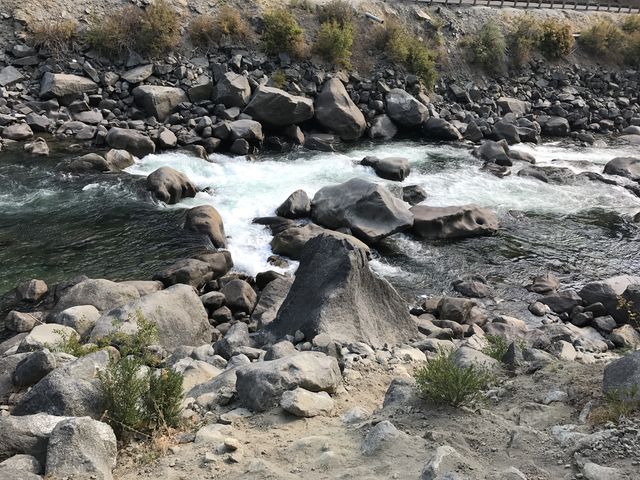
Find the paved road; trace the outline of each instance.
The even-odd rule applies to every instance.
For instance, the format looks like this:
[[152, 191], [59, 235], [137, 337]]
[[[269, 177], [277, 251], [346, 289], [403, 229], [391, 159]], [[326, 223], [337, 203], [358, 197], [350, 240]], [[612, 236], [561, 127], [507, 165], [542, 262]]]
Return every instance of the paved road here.
[[631, 6], [621, 3], [601, 1], [575, 0], [534, 0], [530, 1], [522, 0], [415, 0], [419, 3], [432, 4], [439, 4], [453, 6], [489, 6], [498, 8], [503, 7], [527, 9], [538, 9], [542, 8], [551, 9], [558, 9], [588, 11], [614, 12], [625, 13], [640, 13], [640, 7], [636, 6]]

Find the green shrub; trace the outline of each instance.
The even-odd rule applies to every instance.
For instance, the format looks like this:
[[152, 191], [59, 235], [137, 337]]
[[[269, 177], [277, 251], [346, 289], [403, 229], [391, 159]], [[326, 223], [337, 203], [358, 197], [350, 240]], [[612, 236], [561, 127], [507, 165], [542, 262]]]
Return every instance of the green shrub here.
[[448, 404], [457, 407], [471, 404], [482, 398], [482, 390], [486, 389], [492, 381], [492, 376], [486, 369], [472, 366], [462, 368], [455, 365], [452, 357], [454, 352], [440, 351], [434, 359], [428, 361], [426, 365], [414, 373], [418, 389], [423, 396], [434, 403]]
[[509, 52], [513, 61], [517, 65], [522, 65], [528, 62], [531, 58], [531, 54], [537, 47], [540, 41], [542, 31], [540, 24], [533, 16], [526, 14], [519, 16], [513, 20], [508, 38], [509, 42]]
[[434, 55], [431, 50], [414, 35], [409, 33], [405, 28], [398, 23], [393, 21], [389, 21], [384, 28], [382, 28], [375, 42], [380, 50], [384, 51], [392, 62], [403, 65], [412, 73], [419, 77], [427, 89], [432, 89], [435, 84], [436, 76], [436, 69]]
[[264, 16], [264, 28], [262, 38], [263, 46], [265, 51], [270, 54], [277, 54], [282, 52], [286, 52], [295, 57], [300, 57], [304, 55], [305, 46], [303, 33], [302, 29], [293, 15], [285, 9], [278, 9], [267, 12]]
[[54, 330], [54, 333], [56, 333], [62, 337], [62, 341], [56, 346], [46, 346], [52, 351], [66, 353], [78, 357], [84, 356], [99, 350], [102, 346], [101, 345], [91, 344], [84, 345], [81, 341], [79, 335], [75, 334], [70, 334], [62, 330]]
[[350, 23], [342, 25], [335, 20], [331, 20], [322, 24], [320, 28], [314, 49], [325, 60], [341, 66], [349, 68], [350, 66], [351, 49], [353, 42], [353, 29]]
[[579, 39], [581, 44], [588, 52], [602, 56], [606, 55], [608, 58], [617, 57], [621, 54], [622, 48], [625, 42], [625, 36], [622, 30], [618, 26], [608, 19], [600, 19], [591, 24], [587, 29], [581, 32]]
[[640, 32], [640, 14], [636, 14], [632, 15], [626, 15], [621, 25], [621, 29], [625, 32], [629, 33]]
[[281, 70], [277, 70], [271, 75], [270, 80], [272, 85], [277, 88], [284, 88], [287, 83], [287, 79], [285, 73]]
[[147, 424], [150, 428], [155, 429], [178, 426], [182, 409], [181, 404], [183, 396], [183, 377], [178, 373], [168, 369], [163, 369], [157, 375], [152, 373], [149, 377], [149, 387], [143, 398], [143, 403], [145, 411]]
[[472, 62], [480, 66], [485, 70], [491, 72], [498, 72], [504, 69], [506, 54], [506, 42], [504, 36], [496, 24], [492, 22], [488, 22], [477, 31], [468, 44]]
[[134, 356], [141, 359], [146, 364], [154, 365], [157, 361], [149, 352], [148, 347], [158, 341], [158, 334], [157, 325], [146, 318], [141, 310], [137, 310], [134, 315], [137, 328], [134, 334], [125, 333], [120, 330], [118, 322], [114, 322], [115, 331], [101, 342], [117, 347], [120, 352], [121, 356]]
[[570, 24], [552, 18], [550, 18], [541, 23], [541, 34], [539, 44], [539, 48], [543, 55], [550, 59], [560, 59], [566, 57], [571, 51], [574, 45], [575, 41], [573, 37]]
[[28, 38], [30, 44], [37, 48], [43, 48], [49, 51], [54, 57], [58, 57], [66, 53], [75, 49], [78, 38], [78, 23], [74, 20], [61, 19], [59, 20], [39, 21], [29, 25]]
[[[640, 31], [634, 33], [629, 35], [625, 44], [623, 52], [624, 56], [625, 63], [631, 66], [636, 68], [640, 68]], [[634, 319], [636, 326], [640, 325], [637, 320], [637, 313]]]
[[502, 363], [503, 356], [508, 352], [509, 345], [505, 337], [498, 335], [486, 335], [485, 337], [488, 343], [487, 347], [486, 347], [481, 351], [485, 354]]
[[131, 5], [125, 7], [109, 15], [93, 18], [90, 22], [86, 34], [86, 39], [91, 47], [106, 55], [114, 57], [130, 51], [135, 51], [142, 55], [156, 56], [173, 50], [180, 41], [180, 19], [178, 13], [164, 0], [159, 0], [144, 10]]
[[355, 11], [350, 3], [345, 0], [333, 0], [321, 8], [319, 15], [319, 20], [321, 24], [329, 22], [337, 22], [340, 26], [352, 25], [355, 17]]

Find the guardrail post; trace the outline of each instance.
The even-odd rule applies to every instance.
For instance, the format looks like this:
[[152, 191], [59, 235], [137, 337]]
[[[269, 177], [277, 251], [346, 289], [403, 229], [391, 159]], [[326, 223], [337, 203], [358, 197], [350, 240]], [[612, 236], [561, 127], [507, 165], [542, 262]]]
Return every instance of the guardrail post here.
[[551, 0], [550, 3], [550, 9], [553, 9], [554, 5], [554, 0]]
[[462, 5], [462, 0], [459, 0], [458, 6]]
[[590, 0], [587, 0], [585, 11], [586, 10], [588, 11], [589, 10]]
[[574, 10], [577, 10], [578, 5], [577, 0], [574, 0]]

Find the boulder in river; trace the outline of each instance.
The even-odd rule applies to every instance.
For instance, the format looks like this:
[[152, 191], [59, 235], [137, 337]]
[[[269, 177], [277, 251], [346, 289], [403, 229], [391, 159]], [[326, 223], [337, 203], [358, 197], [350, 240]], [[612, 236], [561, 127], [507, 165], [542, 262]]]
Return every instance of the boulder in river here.
[[154, 280], [162, 282], [164, 286], [169, 286], [179, 284], [185, 284], [197, 288], [201, 287], [213, 278], [213, 273], [210, 265], [205, 261], [189, 258], [191, 259], [181, 259], [169, 265], [155, 274], [153, 278]]
[[392, 139], [398, 133], [398, 129], [391, 119], [388, 115], [383, 114], [375, 117], [371, 122], [368, 134], [369, 138], [373, 139], [388, 140]]
[[372, 244], [392, 234], [409, 229], [413, 223], [413, 216], [403, 201], [393, 196], [387, 189], [382, 186], [363, 179], [355, 178], [341, 184], [324, 187], [317, 192], [312, 201], [312, 219], [318, 224], [330, 229], [349, 228], [356, 237], [368, 244]]
[[33, 137], [33, 132], [27, 123], [17, 123], [6, 127], [5, 126], [0, 137], [9, 140], [21, 141], [26, 140]]
[[184, 198], [195, 197], [197, 190], [195, 186], [186, 175], [170, 167], [160, 167], [149, 175], [146, 180], [147, 190], [151, 191], [157, 199], [168, 204], [173, 204], [177, 203]]
[[496, 233], [499, 227], [499, 223], [495, 214], [489, 210], [475, 205], [469, 205], [446, 207], [436, 207], [424, 205], [416, 205], [410, 209], [414, 216], [414, 224], [411, 231], [418, 237], [432, 239], [451, 239]]
[[373, 273], [369, 267], [367, 253], [345, 240], [326, 235], [321, 235], [309, 241], [303, 250], [294, 282], [274, 321], [267, 327], [267, 331], [277, 339], [300, 330], [308, 339], [325, 332], [335, 341], [346, 343], [361, 341], [374, 346], [407, 342], [417, 334], [417, 329], [410, 316], [404, 301], [390, 284]]
[[256, 91], [244, 111], [248, 115], [264, 124], [276, 127], [283, 127], [300, 123], [313, 118], [314, 112], [313, 101], [305, 97], [292, 95], [278, 88], [264, 86], [260, 86]]
[[372, 156], [367, 156], [361, 161], [361, 165], [373, 167], [376, 175], [384, 179], [395, 181], [403, 181], [410, 173], [410, 167], [409, 162], [406, 158], [400, 157], [393, 157], [379, 158]]
[[133, 93], [136, 103], [144, 109], [147, 114], [152, 116], [163, 122], [173, 111], [179, 104], [188, 101], [186, 93], [180, 88], [150, 85], [145, 85], [134, 88]]
[[110, 129], [106, 136], [106, 143], [111, 147], [117, 149], [123, 149], [140, 158], [141, 158], [148, 154], [155, 152], [155, 143], [148, 137], [142, 133], [135, 130], [115, 127]]
[[304, 190], [295, 190], [276, 210], [276, 215], [286, 218], [293, 219], [300, 218], [308, 216], [311, 210], [311, 205], [310, 200], [307, 194]]
[[349, 96], [342, 82], [337, 78], [332, 78], [325, 83], [320, 93], [315, 100], [315, 117], [321, 125], [328, 130], [337, 134], [344, 140], [354, 140], [360, 137], [364, 133], [366, 126], [366, 121], [364, 116], [360, 110], [353, 102]]
[[587, 306], [597, 303], [602, 303], [607, 311], [610, 315], [618, 315], [619, 303], [622, 298], [622, 296], [629, 286], [634, 285], [640, 285], [640, 276], [624, 275], [620, 275], [600, 281], [596, 281], [588, 283], [580, 290], [579, 295]]
[[201, 205], [188, 210], [186, 217], [185, 228], [189, 230], [204, 234], [210, 239], [215, 248], [227, 248], [227, 242], [222, 219], [217, 210], [212, 205]]
[[604, 168], [604, 173], [606, 174], [622, 176], [630, 179], [634, 181], [640, 181], [640, 158], [632, 157], [616, 157], [607, 163]]
[[405, 127], [417, 127], [423, 124], [429, 116], [428, 108], [405, 90], [396, 88], [389, 91], [385, 97], [387, 114], [394, 122]]
[[422, 131], [425, 137], [433, 140], [454, 141], [462, 140], [462, 136], [458, 129], [450, 123], [443, 119], [432, 117], [423, 123]]

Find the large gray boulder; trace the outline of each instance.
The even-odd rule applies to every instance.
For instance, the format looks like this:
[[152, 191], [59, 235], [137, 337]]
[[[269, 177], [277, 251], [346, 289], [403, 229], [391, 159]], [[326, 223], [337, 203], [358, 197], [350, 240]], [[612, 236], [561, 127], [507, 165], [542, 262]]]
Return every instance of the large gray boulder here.
[[40, 98], [44, 100], [53, 98], [57, 98], [61, 100], [65, 103], [76, 98], [81, 98], [83, 94], [93, 93], [98, 90], [98, 85], [90, 79], [76, 75], [66, 74], [57, 74], [46, 72], [41, 79]]
[[363, 179], [355, 178], [341, 184], [324, 187], [317, 192], [312, 201], [312, 220], [318, 224], [330, 229], [349, 228], [355, 236], [367, 244], [371, 244], [395, 233], [406, 230], [413, 225], [413, 216], [403, 201], [393, 196], [387, 189], [382, 186]]
[[414, 224], [411, 231], [418, 237], [432, 239], [447, 239], [460, 238], [479, 235], [491, 234], [497, 231], [499, 226], [497, 217], [490, 210], [473, 205], [469, 205], [446, 207], [435, 207], [424, 205], [417, 205], [410, 208], [414, 216]]
[[372, 121], [368, 133], [369, 138], [374, 139], [389, 140], [396, 136], [398, 129], [389, 116], [385, 114], [376, 116]]
[[19, 70], [12, 66], [6, 66], [0, 70], [0, 87], [7, 87], [24, 80], [24, 76]]
[[2, 131], [1, 137], [8, 140], [22, 141], [33, 137], [33, 132], [29, 125], [25, 123], [18, 123], [5, 127]]
[[567, 119], [562, 117], [553, 116], [541, 125], [543, 133], [550, 136], [566, 136], [571, 132], [569, 123]]
[[257, 322], [260, 328], [270, 324], [276, 318], [278, 311], [288, 294], [293, 283], [293, 279], [289, 277], [279, 277], [268, 283], [261, 292], [257, 304], [252, 313], [251, 319]]
[[104, 406], [104, 399], [97, 376], [98, 371], [107, 367], [110, 360], [109, 353], [104, 349], [79, 358], [56, 369], [43, 378], [26, 393], [15, 407], [12, 413], [19, 416], [36, 414], [41, 412], [61, 416], [90, 416], [97, 419], [102, 415]]
[[245, 281], [240, 279], [234, 279], [225, 284], [220, 291], [225, 297], [225, 305], [234, 312], [241, 312], [251, 314], [257, 302], [257, 295], [253, 288]]
[[311, 202], [306, 192], [300, 189], [292, 193], [276, 210], [276, 215], [286, 218], [293, 219], [305, 217], [309, 215], [311, 208]]
[[283, 392], [300, 387], [312, 392], [325, 391], [329, 393], [334, 393], [342, 381], [340, 370], [336, 359], [319, 352], [303, 352], [290, 356], [271, 361], [264, 361], [243, 366], [237, 369], [236, 389], [238, 397], [243, 404], [254, 411], [264, 411], [278, 404]]
[[429, 116], [428, 108], [414, 97], [404, 90], [396, 88], [389, 91], [385, 97], [387, 114], [394, 122], [405, 127], [415, 127], [419, 126], [426, 121]]
[[621, 399], [633, 399], [640, 402], [640, 350], [636, 350], [615, 361], [611, 362], [604, 370], [603, 383], [603, 391], [619, 395]]
[[12, 378], [15, 386], [21, 388], [27, 387], [35, 384], [56, 368], [57, 364], [55, 356], [48, 349], [44, 349], [28, 354], [28, 356], [20, 361], [14, 370]]
[[206, 311], [194, 289], [188, 285], [176, 284], [164, 290], [146, 295], [139, 299], [105, 313], [96, 323], [90, 337], [93, 342], [108, 336], [116, 331], [126, 334], [134, 334], [138, 328], [137, 320], [141, 317], [156, 325], [159, 344], [168, 349], [173, 349], [181, 345], [196, 346], [211, 342], [211, 334]]
[[102, 312], [127, 303], [140, 297], [140, 295], [136, 288], [130, 285], [114, 282], [104, 279], [87, 279], [75, 285], [64, 292], [55, 306], [54, 313], [61, 312], [71, 307], [82, 305], [91, 305]]
[[496, 102], [503, 115], [508, 113], [512, 113], [517, 116], [521, 116], [526, 114], [531, 111], [531, 104], [527, 102], [513, 98], [507, 97], [500, 97]]
[[235, 107], [244, 107], [249, 101], [251, 94], [251, 88], [248, 80], [246, 76], [232, 72], [226, 72], [219, 80], [215, 87], [215, 91], [214, 100], [218, 103], [224, 104], [226, 108]]
[[410, 165], [408, 159], [401, 157], [392, 157], [380, 158], [372, 156], [369, 156], [364, 158], [361, 162], [362, 165], [372, 167], [377, 175], [381, 178], [394, 181], [403, 181], [410, 173]]
[[622, 296], [629, 286], [634, 285], [640, 285], [640, 276], [624, 275], [620, 275], [600, 281], [591, 282], [587, 284], [580, 290], [579, 295], [586, 305], [601, 303], [605, 306], [607, 313], [615, 317], [619, 315], [619, 304]]
[[262, 141], [264, 137], [261, 124], [255, 120], [241, 119], [231, 122], [229, 125], [231, 139], [234, 140], [243, 139], [253, 145], [258, 144]]
[[43, 463], [46, 457], [47, 448], [50, 434], [58, 423], [69, 418], [68, 417], [51, 415], [44, 413], [22, 416], [0, 416], [0, 462], [16, 454], [26, 454], [31, 455]]
[[462, 135], [455, 126], [443, 119], [439, 118], [431, 117], [423, 124], [422, 130], [425, 137], [433, 140], [454, 141], [462, 140]]
[[209, 281], [213, 279], [213, 273], [211, 265], [207, 262], [197, 259], [181, 259], [169, 265], [158, 272], [153, 277], [154, 280], [159, 281], [166, 287], [178, 284], [185, 284], [196, 288], [200, 288]]
[[109, 480], [113, 479], [112, 472], [116, 465], [117, 444], [115, 435], [111, 427], [104, 423], [85, 417], [80, 418], [73, 418], [59, 422], [51, 432], [47, 452], [45, 474], [51, 478], [90, 478], [98, 480]]
[[320, 93], [315, 100], [315, 117], [322, 126], [328, 130], [337, 134], [342, 140], [354, 140], [360, 137], [364, 133], [366, 126], [366, 121], [364, 115], [353, 102], [349, 96], [342, 82], [336, 78], [332, 78], [325, 83]]
[[292, 95], [280, 89], [266, 86], [260, 86], [254, 94], [244, 112], [261, 123], [275, 127], [283, 127], [303, 122], [312, 118], [314, 114], [313, 101], [305, 97]]
[[407, 342], [417, 335], [417, 329], [409, 314], [404, 301], [390, 284], [373, 273], [368, 264], [367, 253], [347, 241], [324, 235], [309, 240], [303, 251], [293, 284], [275, 319], [267, 328], [267, 332], [277, 339], [300, 330], [309, 339], [326, 332], [333, 340], [346, 344], [359, 341], [375, 346]]
[[201, 205], [188, 210], [186, 215], [185, 228], [207, 236], [211, 241], [215, 248], [227, 248], [227, 242], [222, 219], [218, 211], [212, 205]]
[[630, 157], [616, 157], [607, 163], [604, 168], [604, 173], [606, 174], [622, 176], [630, 179], [634, 181], [640, 181], [640, 158]]
[[115, 127], [110, 129], [106, 136], [106, 142], [109, 147], [116, 149], [123, 149], [136, 156], [141, 158], [148, 154], [155, 152], [155, 143], [147, 136], [137, 130]]
[[161, 167], [149, 174], [146, 180], [146, 188], [159, 200], [168, 204], [173, 204], [177, 203], [184, 198], [194, 198], [198, 190], [186, 175], [170, 167]]
[[180, 103], [189, 102], [186, 94], [181, 88], [145, 85], [134, 88], [133, 93], [136, 102], [148, 115], [156, 117], [160, 122], [164, 121]]

